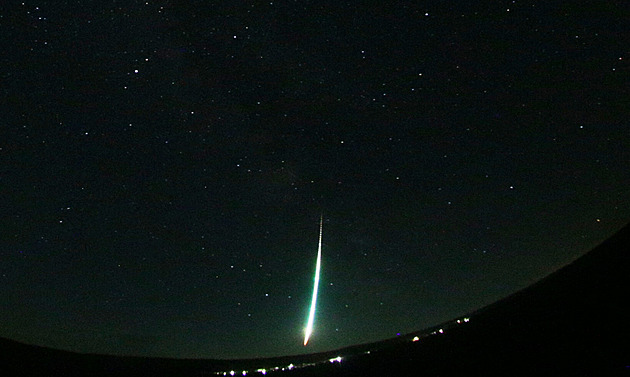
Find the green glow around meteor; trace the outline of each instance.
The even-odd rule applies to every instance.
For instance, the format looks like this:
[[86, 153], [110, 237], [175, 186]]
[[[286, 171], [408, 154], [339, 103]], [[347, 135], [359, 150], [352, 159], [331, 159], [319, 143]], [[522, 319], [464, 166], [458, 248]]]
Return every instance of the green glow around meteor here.
[[322, 242], [323, 214], [320, 218], [320, 223], [319, 242], [317, 260], [315, 273], [314, 280], [314, 286], [311, 304], [309, 312], [309, 315], [305, 332], [304, 346], [306, 346], [311, 335], [313, 331], [314, 318], [315, 314], [316, 305], [318, 289], [320, 274], [321, 262]]

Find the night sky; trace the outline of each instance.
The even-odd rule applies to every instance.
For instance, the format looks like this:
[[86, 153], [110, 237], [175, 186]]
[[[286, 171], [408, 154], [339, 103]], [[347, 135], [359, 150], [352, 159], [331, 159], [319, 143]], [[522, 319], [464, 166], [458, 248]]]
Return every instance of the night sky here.
[[[628, 9], [621, 1], [384, 1], [365, 5], [339, 1], [29, 1], [0, 4], [0, 337], [81, 352], [195, 358], [246, 358], [308, 353], [393, 337], [463, 315], [529, 285], [587, 252], [630, 220], [630, 61]], [[307, 347], [302, 343], [311, 296], [321, 213], [323, 217], [322, 273], [314, 332]]]

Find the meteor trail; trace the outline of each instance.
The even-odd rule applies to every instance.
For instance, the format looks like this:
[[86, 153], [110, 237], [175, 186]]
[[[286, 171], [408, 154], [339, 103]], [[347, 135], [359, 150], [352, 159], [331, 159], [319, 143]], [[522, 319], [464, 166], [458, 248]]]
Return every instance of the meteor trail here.
[[321, 263], [322, 240], [323, 218], [323, 213], [320, 217], [320, 225], [319, 240], [318, 251], [315, 274], [314, 279], [314, 286], [311, 304], [308, 320], [305, 332], [304, 346], [306, 346], [311, 335], [313, 330], [313, 326], [317, 297]]

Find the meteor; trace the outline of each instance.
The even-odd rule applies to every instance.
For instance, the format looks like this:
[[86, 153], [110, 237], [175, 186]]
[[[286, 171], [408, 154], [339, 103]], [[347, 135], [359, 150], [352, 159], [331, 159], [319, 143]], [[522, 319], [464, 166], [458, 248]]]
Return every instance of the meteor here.
[[312, 334], [318, 290], [321, 264], [322, 242], [323, 218], [323, 213], [320, 217], [320, 225], [319, 240], [318, 251], [315, 274], [314, 279], [314, 285], [312, 299], [306, 328], [305, 333], [304, 346], [306, 346], [311, 335]]

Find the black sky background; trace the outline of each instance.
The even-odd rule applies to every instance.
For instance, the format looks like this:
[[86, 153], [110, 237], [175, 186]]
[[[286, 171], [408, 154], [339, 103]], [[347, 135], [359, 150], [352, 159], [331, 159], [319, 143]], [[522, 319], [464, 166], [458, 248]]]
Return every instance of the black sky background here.
[[[0, 337], [84, 352], [180, 357], [232, 358], [274, 356], [318, 351], [387, 338], [433, 325], [492, 302], [534, 282], [586, 252], [628, 221], [630, 143], [628, 79], [628, 8], [622, 2], [391, 2], [367, 5], [344, 2], [230, 2], [36, 1], [0, 5], [0, 198]], [[314, 334], [307, 348], [302, 344], [317, 249], [319, 214], [324, 213], [322, 278]]]

